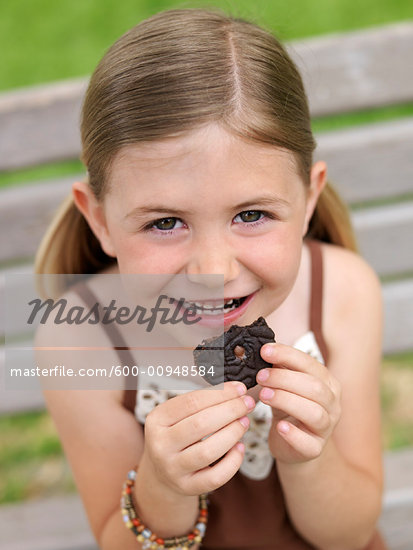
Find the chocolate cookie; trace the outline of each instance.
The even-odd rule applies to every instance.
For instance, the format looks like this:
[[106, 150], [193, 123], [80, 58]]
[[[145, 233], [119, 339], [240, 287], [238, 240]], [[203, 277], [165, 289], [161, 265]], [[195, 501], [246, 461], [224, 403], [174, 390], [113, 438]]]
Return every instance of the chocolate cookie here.
[[[193, 352], [194, 361], [197, 366], [204, 366], [206, 370], [204, 377], [210, 384], [216, 385], [226, 381], [241, 380], [249, 389], [257, 384], [256, 375], [260, 369], [271, 366], [271, 364], [263, 360], [260, 355], [260, 348], [266, 343], [275, 341], [275, 334], [267, 324], [264, 318], [260, 317], [249, 326], [241, 326], [233, 325], [225, 332], [217, 337], [207, 339], [197, 346]], [[213, 365], [213, 374], [211, 369]]]

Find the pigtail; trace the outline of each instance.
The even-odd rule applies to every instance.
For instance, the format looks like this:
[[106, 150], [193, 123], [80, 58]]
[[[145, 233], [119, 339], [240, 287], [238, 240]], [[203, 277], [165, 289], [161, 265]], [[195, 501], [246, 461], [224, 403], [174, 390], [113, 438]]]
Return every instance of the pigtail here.
[[[86, 274], [98, 272], [114, 263], [115, 259], [107, 255], [102, 249], [98, 240], [90, 228], [84, 217], [75, 205], [71, 192], [63, 201], [57, 210], [49, 226], [40, 243], [35, 257], [34, 270], [36, 274]], [[39, 292], [44, 296], [51, 292], [42, 287], [40, 276], [38, 287]], [[71, 279], [67, 276], [66, 280]]]
[[355, 234], [352, 225], [348, 208], [331, 183], [327, 183], [319, 198], [316, 208], [309, 225], [307, 236], [311, 238], [338, 245], [353, 251], [357, 252], [358, 250]]

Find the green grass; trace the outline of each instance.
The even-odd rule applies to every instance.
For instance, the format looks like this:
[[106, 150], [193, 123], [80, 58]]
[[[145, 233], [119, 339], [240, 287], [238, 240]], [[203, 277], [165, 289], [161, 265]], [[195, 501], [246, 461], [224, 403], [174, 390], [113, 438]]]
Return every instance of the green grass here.
[[47, 164], [33, 168], [24, 169], [16, 171], [0, 173], [0, 188], [8, 186], [30, 183], [34, 183], [40, 181], [74, 175], [75, 174], [79, 176], [85, 174], [85, 169], [80, 160], [71, 160], [48, 164]]
[[0, 89], [6, 89], [90, 74], [99, 59], [114, 40], [141, 20], [161, 10], [170, 8], [215, 6], [235, 14], [252, 19], [276, 32], [283, 40], [372, 26], [402, 20], [413, 19], [413, 2], [409, 0], [364, 0], [358, 3], [351, 0], [309, 0], [279, 1], [257, 0], [252, 3], [248, 0], [219, 0], [207, 2], [180, 2], [170, 0], [60, 0], [2, 0], [0, 7], [0, 48], [2, 60], [2, 69], [0, 73]]
[[52, 421], [48, 413], [42, 411], [2, 416], [0, 418], [0, 470], [3, 474], [0, 478], [0, 504], [14, 502], [49, 495], [74, 491], [75, 487], [68, 465], [64, 457], [61, 445]]
[[405, 353], [386, 357], [383, 362], [381, 383], [382, 427], [383, 443], [385, 448], [394, 450], [402, 447], [413, 446], [413, 409], [412, 405], [413, 397], [413, 353]]
[[383, 122], [400, 118], [404, 118], [408, 116], [413, 116], [413, 103], [403, 105], [391, 106], [380, 108], [359, 111], [351, 113], [347, 113], [329, 116], [312, 119], [312, 128], [314, 132], [319, 133], [339, 129], [346, 127], [354, 126], [379, 122]]

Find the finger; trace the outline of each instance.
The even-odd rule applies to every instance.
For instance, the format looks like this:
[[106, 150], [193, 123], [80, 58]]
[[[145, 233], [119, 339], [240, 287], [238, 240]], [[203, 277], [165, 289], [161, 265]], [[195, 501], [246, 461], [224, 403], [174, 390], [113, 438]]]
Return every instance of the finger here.
[[230, 480], [240, 468], [244, 456], [245, 448], [244, 444], [239, 442], [230, 449], [222, 459], [213, 466], [202, 469], [193, 474], [188, 486], [192, 485], [197, 488], [199, 492], [210, 492], [222, 486]]
[[306, 398], [320, 404], [327, 409], [331, 406], [334, 400], [334, 394], [330, 387], [323, 381], [317, 378], [312, 375], [283, 368], [273, 367], [274, 368], [263, 369], [258, 372], [257, 377], [257, 382], [263, 386], [270, 388], [283, 390]]
[[232, 422], [242, 417], [255, 408], [255, 401], [250, 395], [245, 395], [207, 408], [198, 412], [176, 424], [170, 428], [171, 439], [180, 443], [176, 450], [180, 451], [209, 435], [221, 429]]
[[207, 438], [189, 447], [180, 453], [180, 464], [185, 472], [194, 472], [210, 465], [225, 455], [243, 436], [249, 425], [249, 420], [246, 415], [240, 419], [232, 422]]
[[308, 354], [291, 346], [289, 346], [277, 343], [270, 343], [263, 346], [260, 351], [261, 355], [264, 360], [277, 366], [283, 366], [292, 370], [314, 375], [318, 378], [325, 379], [328, 377], [328, 371], [324, 365]]
[[170, 399], [157, 408], [157, 422], [164, 426], [172, 426], [184, 419], [202, 410], [212, 406], [240, 396], [246, 393], [246, 385], [240, 382], [228, 382], [219, 386], [219, 389], [213, 387], [205, 389], [196, 390], [176, 396]]
[[306, 432], [293, 424], [282, 419], [277, 425], [277, 431], [290, 446], [294, 449], [298, 456], [302, 459], [308, 460], [316, 458], [321, 454], [323, 447], [323, 441], [315, 436]]
[[294, 417], [311, 431], [316, 434], [321, 434], [327, 431], [330, 427], [331, 423], [330, 416], [324, 407], [312, 401], [283, 390], [276, 390], [271, 397], [265, 390], [267, 389], [271, 391], [270, 387], [262, 389], [259, 396], [262, 401], [274, 408], [282, 411], [288, 415]]

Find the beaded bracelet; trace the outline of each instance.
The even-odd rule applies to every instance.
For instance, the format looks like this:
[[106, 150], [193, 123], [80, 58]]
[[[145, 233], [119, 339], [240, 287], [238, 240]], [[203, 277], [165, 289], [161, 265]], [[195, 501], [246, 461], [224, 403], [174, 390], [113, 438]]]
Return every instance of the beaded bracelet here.
[[199, 515], [195, 526], [191, 532], [184, 536], [175, 537], [166, 539], [159, 537], [144, 525], [137, 515], [133, 500], [132, 491], [135, 482], [137, 471], [137, 465], [134, 470], [129, 471], [127, 475], [127, 479], [123, 486], [121, 501], [121, 511], [125, 525], [128, 528], [135, 534], [137, 540], [142, 543], [142, 549], [168, 549], [172, 550], [187, 549], [201, 542], [205, 534], [208, 515], [207, 494], [199, 495]]

